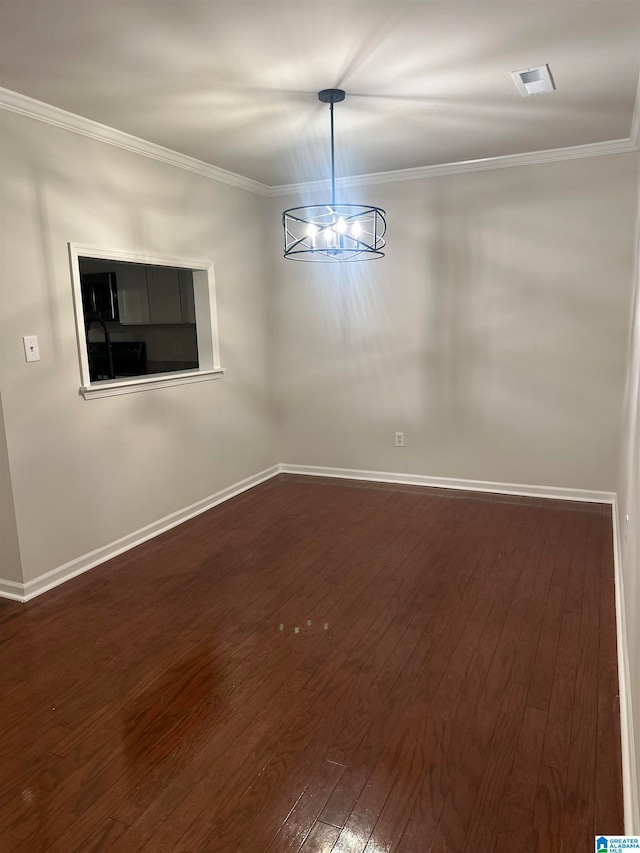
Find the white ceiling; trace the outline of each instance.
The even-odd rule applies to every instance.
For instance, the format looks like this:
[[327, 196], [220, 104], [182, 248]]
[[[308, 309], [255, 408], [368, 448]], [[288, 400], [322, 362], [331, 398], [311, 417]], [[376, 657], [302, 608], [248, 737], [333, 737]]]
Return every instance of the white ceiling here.
[[[337, 173], [356, 175], [629, 138], [640, 69], [640, 0], [554, 0], [532, 0], [416, 2], [409, 0], [136, 0], [0, 0], [0, 85], [4, 87], [261, 182], [276, 185], [327, 178], [329, 166], [329, 111], [315, 96], [319, 89], [336, 86], [347, 90], [347, 101], [336, 106]], [[553, 93], [522, 100], [508, 72], [549, 62], [558, 90]]]

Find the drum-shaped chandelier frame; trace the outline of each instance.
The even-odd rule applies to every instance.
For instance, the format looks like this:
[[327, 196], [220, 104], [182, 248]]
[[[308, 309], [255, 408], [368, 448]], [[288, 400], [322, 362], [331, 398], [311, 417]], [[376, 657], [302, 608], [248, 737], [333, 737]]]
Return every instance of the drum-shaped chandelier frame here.
[[384, 209], [372, 206], [336, 203], [335, 180], [334, 111], [334, 104], [345, 100], [345, 91], [338, 89], [329, 89], [318, 92], [319, 101], [330, 104], [331, 138], [331, 203], [302, 206], [284, 210], [282, 217], [284, 236], [284, 257], [293, 260], [329, 262], [364, 260], [384, 257], [386, 222]]

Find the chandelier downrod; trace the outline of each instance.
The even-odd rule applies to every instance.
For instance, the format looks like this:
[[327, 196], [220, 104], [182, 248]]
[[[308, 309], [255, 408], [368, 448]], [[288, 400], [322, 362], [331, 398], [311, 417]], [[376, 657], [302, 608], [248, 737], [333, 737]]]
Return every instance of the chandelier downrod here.
[[331, 206], [335, 208], [336, 200], [336, 159], [335, 144], [333, 132], [333, 101], [330, 108], [331, 110]]
[[319, 102], [330, 104], [330, 124], [331, 146], [331, 175], [332, 197], [332, 207], [335, 207], [336, 202], [335, 179], [335, 145], [334, 122], [334, 104], [339, 103], [345, 100], [346, 94], [342, 89], [326, 89], [319, 91], [318, 96]]
[[330, 108], [331, 138], [331, 175], [332, 197], [332, 206], [335, 207], [335, 197], [336, 193], [335, 188], [335, 157], [334, 134], [334, 103], [331, 101]]

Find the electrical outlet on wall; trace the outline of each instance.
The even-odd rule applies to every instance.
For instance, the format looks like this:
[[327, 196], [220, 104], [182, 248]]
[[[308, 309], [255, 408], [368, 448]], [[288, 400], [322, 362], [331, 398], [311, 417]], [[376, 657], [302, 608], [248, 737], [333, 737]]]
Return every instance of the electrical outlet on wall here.
[[404, 447], [404, 433], [402, 432], [396, 432], [395, 435], [395, 446], [398, 447]]
[[25, 358], [27, 362], [40, 361], [40, 356], [37, 336], [33, 335], [31, 336], [23, 336], [23, 343], [25, 354]]

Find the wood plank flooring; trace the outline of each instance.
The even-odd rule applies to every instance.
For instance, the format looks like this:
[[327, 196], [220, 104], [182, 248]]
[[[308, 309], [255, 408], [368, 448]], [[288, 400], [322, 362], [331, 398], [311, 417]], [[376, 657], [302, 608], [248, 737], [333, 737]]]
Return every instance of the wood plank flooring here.
[[242, 853], [470, 853], [481, 850], [547, 853], [591, 850], [594, 835], [623, 833], [611, 516], [606, 506], [282, 475], [24, 605], [0, 601], [0, 716], [4, 728], [0, 768], [0, 851]]

